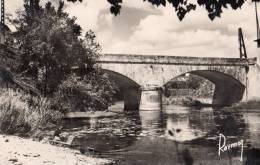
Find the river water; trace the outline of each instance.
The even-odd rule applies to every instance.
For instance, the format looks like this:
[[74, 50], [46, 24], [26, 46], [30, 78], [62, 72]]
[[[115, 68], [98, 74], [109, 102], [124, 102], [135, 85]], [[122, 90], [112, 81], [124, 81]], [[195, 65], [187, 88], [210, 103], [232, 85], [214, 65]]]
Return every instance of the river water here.
[[[64, 130], [71, 133], [75, 136], [73, 143], [73, 147], [79, 149], [84, 153], [94, 156], [107, 158], [115, 160], [115, 164], [130, 165], [193, 165], [240, 165], [244, 164], [249, 165], [260, 165], [260, 111], [256, 110], [248, 110], [220, 109], [204, 108], [200, 109], [174, 106], [169, 106], [160, 111], [139, 111], [123, 112], [122, 109], [111, 109], [115, 112], [114, 116], [95, 118], [81, 119], [77, 119], [66, 121], [66, 126]], [[226, 139], [226, 144], [234, 143], [243, 140], [242, 162], [241, 159], [241, 146], [235, 147], [225, 152], [221, 152], [218, 156], [219, 142], [219, 133], [224, 135]]]

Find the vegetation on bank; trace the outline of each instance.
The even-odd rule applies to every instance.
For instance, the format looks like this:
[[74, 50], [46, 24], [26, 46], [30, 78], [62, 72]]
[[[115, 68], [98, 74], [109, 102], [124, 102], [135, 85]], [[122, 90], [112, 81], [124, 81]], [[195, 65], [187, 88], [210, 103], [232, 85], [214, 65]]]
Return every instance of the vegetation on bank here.
[[62, 83], [59, 87], [58, 92], [55, 93], [55, 97], [60, 110], [61, 111], [69, 112], [78, 111], [82, 112], [91, 111], [102, 111], [107, 110], [110, 105], [112, 104], [113, 100], [111, 96], [115, 94], [116, 89], [113, 84], [109, 79], [107, 75], [102, 75], [101, 71], [97, 69], [88, 74], [83, 77], [78, 77], [73, 75], [64, 81]]
[[241, 102], [233, 105], [232, 108], [237, 109], [253, 110], [259, 110], [260, 106], [260, 101], [258, 100], [252, 100], [245, 102]]
[[26, 136], [24, 135], [29, 135], [33, 134], [36, 130], [40, 129], [44, 129], [44, 128], [51, 124], [57, 124], [61, 118], [62, 114], [58, 111], [53, 110], [51, 107], [51, 102], [48, 98], [40, 97], [36, 97], [25, 93], [21, 91], [16, 91], [12, 89], [2, 89], [0, 92], [0, 132], [6, 134], [16, 134]]
[[[39, 0], [24, 0], [24, 10], [17, 12], [18, 16], [11, 20], [11, 23], [16, 27], [16, 31], [13, 34], [14, 42], [10, 45], [21, 51], [20, 60], [15, 71], [18, 75], [38, 89], [44, 97], [54, 97], [64, 82], [70, 81], [72, 79], [76, 79], [79, 81], [84, 81], [84, 79], [89, 79], [86, 84], [91, 86], [91, 88], [96, 88], [103, 89], [103, 92], [111, 93], [112, 89], [112, 86], [107, 86], [104, 82], [97, 85], [96, 81], [106, 78], [104, 74], [97, 72], [98, 68], [95, 64], [95, 61], [99, 56], [101, 50], [100, 46], [96, 41], [94, 32], [90, 30], [82, 37], [82, 30], [80, 25], [76, 24], [76, 17], [70, 18], [68, 14], [63, 11], [64, 3], [60, 1], [57, 10], [50, 1], [45, 4], [45, 6], [41, 6]], [[94, 98], [88, 102], [92, 105], [96, 98]], [[105, 88], [101, 85], [106, 85]]]
[[50, 98], [55, 101], [56, 106], [61, 112], [72, 111], [86, 111], [105, 110], [112, 102], [112, 96], [114, 93], [114, 85], [109, 80], [107, 75], [103, 74], [95, 63], [95, 61], [99, 56], [101, 49], [100, 45], [96, 41], [96, 37], [93, 31], [89, 30], [82, 37], [82, 28], [76, 22], [76, 17], [70, 18], [67, 12], [63, 12], [64, 2], [60, 1], [56, 9], [49, 0], [43, 7], [40, 0], [24, 0], [24, 10], [17, 12], [18, 16], [10, 21], [17, 28], [13, 35], [14, 41], [11, 45], [22, 52], [21, 59], [15, 72], [24, 80], [31, 83], [34, 87], [38, 89], [43, 97]]
[[103, 73], [96, 64], [95, 61], [99, 56], [101, 49], [100, 45], [96, 41], [96, 37], [93, 31], [89, 30], [83, 37], [81, 27], [76, 22], [76, 17], [69, 17], [68, 13], [63, 11], [64, 3], [60, 1], [58, 7], [54, 7], [50, 1], [42, 6], [43, 3], [39, 0], [24, 0], [24, 9], [17, 12], [16, 16], [8, 20], [16, 29], [8, 39], [6, 44], [11, 48], [17, 52], [17, 60], [9, 67], [16, 78], [20, 80], [29, 86], [39, 91], [36, 95], [14, 87], [2, 90], [0, 94], [0, 132], [7, 134], [13, 134], [30, 135], [38, 129], [42, 129], [49, 125], [58, 124], [64, 113], [74, 111], [97, 111], [106, 110], [113, 102], [112, 98], [115, 92], [115, 87], [113, 83], [109, 81], [108, 76]]

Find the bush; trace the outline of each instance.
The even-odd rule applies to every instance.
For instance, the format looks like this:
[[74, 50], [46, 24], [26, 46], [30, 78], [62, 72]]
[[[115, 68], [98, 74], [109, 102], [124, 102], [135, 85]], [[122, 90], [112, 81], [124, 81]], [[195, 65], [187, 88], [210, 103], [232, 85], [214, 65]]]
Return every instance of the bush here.
[[109, 80], [107, 75], [102, 73], [98, 70], [94, 70], [83, 77], [80, 77], [75, 75], [71, 76], [65, 81], [60, 85], [59, 90], [56, 94], [56, 98], [58, 107], [63, 111], [67, 112], [76, 111], [98, 111], [107, 110], [109, 105], [113, 104], [113, 97], [116, 89], [113, 83]]
[[53, 123], [58, 121], [61, 117], [61, 112], [51, 110], [51, 105], [49, 99], [38, 97], [34, 97], [30, 95], [10, 89], [2, 89], [0, 95], [0, 132], [7, 134], [20, 134], [25, 135], [25, 134], [34, 132], [36, 130], [41, 128], [49, 123]]

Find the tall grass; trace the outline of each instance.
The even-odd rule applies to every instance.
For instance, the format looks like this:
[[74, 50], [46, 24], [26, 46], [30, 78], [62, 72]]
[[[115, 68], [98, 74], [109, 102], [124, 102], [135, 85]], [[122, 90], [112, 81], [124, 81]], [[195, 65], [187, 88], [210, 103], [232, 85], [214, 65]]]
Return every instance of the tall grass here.
[[50, 101], [46, 98], [40, 97], [36, 97], [11, 89], [1, 89], [0, 92], [0, 132], [7, 134], [23, 134], [23, 135], [32, 133], [38, 129], [42, 128], [50, 123], [58, 122], [62, 115], [60, 112], [52, 110]]

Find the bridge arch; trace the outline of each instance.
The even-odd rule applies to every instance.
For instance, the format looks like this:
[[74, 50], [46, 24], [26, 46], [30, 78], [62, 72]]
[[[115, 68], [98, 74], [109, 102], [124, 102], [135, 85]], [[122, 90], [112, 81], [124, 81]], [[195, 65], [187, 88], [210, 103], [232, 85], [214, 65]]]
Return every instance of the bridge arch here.
[[183, 65], [179, 65], [177, 66], [160, 66], [163, 68], [164, 72], [164, 73], [161, 74], [164, 80], [163, 84], [164, 84], [169, 81], [174, 77], [177, 77], [183, 74], [188, 73], [192, 73], [190, 72], [197, 73], [208, 72], [212, 71], [212, 73], [220, 73], [222, 74], [218, 74], [221, 78], [222, 76], [220, 75], [225, 75], [236, 80], [245, 86], [246, 86], [247, 68], [243, 66], [231, 66], [213, 65], [214, 66], [208, 65], [197, 65], [191, 66]]
[[[191, 57], [169, 56], [138, 55], [118, 54], [107, 54], [101, 56], [97, 61], [97, 62], [101, 68], [113, 71], [125, 76], [138, 83], [141, 87], [141, 98], [140, 109], [159, 109], [161, 101], [161, 87], [173, 78], [186, 73], [191, 73], [199, 75], [213, 82], [216, 87], [214, 93], [213, 104], [218, 105], [228, 105], [246, 98], [242, 96], [245, 92], [245, 89], [251, 89], [252, 84], [255, 82], [250, 75], [252, 68], [256, 63], [256, 59], [226, 58], [205, 58]], [[249, 95], [252, 90], [248, 90]]]
[[[216, 106], [229, 106], [234, 103], [241, 101], [243, 98], [244, 92], [246, 88], [246, 87], [242, 82], [231, 75], [226, 73], [214, 70], [193, 70], [173, 77], [171, 80], [184, 74], [188, 73], [196, 75], [204, 78], [208, 80], [214, 84], [215, 88], [213, 96], [213, 100], [212, 104]], [[169, 81], [165, 83], [166, 85]]]
[[118, 87], [118, 91], [116, 95], [116, 99], [119, 100], [123, 100], [124, 102], [124, 110], [138, 110], [140, 102], [141, 91], [140, 90], [140, 85], [136, 82], [130, 78], [117, 72], [111, 70], [105, 69], [101, 69], [103, 73], [105, 73], [108, 75], [109, 79], [113, 81], [117, 86]]

